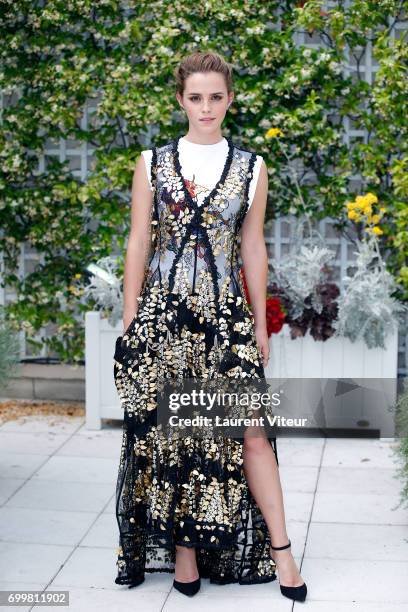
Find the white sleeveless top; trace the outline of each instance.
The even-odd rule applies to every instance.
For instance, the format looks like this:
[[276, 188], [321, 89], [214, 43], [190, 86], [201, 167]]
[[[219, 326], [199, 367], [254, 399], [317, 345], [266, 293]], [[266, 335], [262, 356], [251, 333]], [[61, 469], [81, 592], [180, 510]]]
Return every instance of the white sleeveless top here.
[[[228, 153], [228, 142], [225, 137], [220, 141], [214, 144], [198, 144], [187, 140], [184, 136], [179, 139], [178, 148], [181, 171], [184, 178], [194, 184], [194, 191], [198, 204], [201, 204], [204, 199], [215, 186], [222, 173]], [[252, 203], [254, 196], [260, 168], [263, 158], [257, 154], [253, 170], [253, 176], [250, 183], [248, 195], [248, 208]], [[147, 174], [151, 190], [153, 190], [151, 183], [151, 171], [152, 149], [141, 151], [145, 161]]]

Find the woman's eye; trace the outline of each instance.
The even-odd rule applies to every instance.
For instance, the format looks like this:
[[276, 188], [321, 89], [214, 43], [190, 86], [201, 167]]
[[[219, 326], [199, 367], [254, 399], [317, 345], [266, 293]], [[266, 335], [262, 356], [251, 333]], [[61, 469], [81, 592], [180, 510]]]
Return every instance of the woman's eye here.
[[[197, 96], [193, 96], [189, 98], [191, 99], [190, 100], [192, 101], [196, 101], [200, 98]], [[218, 100], [222, 99], [222, 96], [218, 95], [215, 95], [214, 98]]]

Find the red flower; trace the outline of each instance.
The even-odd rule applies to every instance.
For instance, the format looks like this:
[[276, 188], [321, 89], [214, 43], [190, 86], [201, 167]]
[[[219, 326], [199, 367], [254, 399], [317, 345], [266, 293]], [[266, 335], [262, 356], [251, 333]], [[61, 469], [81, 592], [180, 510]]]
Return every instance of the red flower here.
[[[266, 320], [268, 337], [270, 337], [272, 333], [278, 333], [281, 329], [285, 321], [286, 316], [286, 312], [279, 297], [267, 295], [266, 302]], [[246, 298], [249, 305], [250, 303], [250, 298], [245, 276], [244, 268], [242, 266], [241, 271]]]
[[285, 321], [286, 315], [285, 311], [282, 307], [282, 303], [278, 297], [267, 296], [266, 303], [266, 317], [268, 338], [273, 333], [278, 333], [281, 329]]

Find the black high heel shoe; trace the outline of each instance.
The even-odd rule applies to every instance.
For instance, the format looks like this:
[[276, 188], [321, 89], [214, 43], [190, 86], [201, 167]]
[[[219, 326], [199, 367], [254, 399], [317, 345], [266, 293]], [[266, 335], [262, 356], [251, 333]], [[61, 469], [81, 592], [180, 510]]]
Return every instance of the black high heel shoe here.
[[174, 588], [183, 594], [190, 597], [195, 595], [199, 591], [201, 584], [200, 576], [199, 578], [193, 581], [189, 582], [181, 582], [174, 579], [173, 584]]
[[[293, 600], [298, 601], [305, 601], [307, 592], [307, 587], [305, 583], [301, 585], [297, 586], [285, 586], [280, 584], [280, 590], [283, 595]], [[289, 544], [279, 547], [275, 547], [271, 545], [271, 549], [276, 550], [283, 550], [288, 548], [291, 546], [291, 542], [289, 538]], [[275, 561], [273, 557], [271, 558]]]

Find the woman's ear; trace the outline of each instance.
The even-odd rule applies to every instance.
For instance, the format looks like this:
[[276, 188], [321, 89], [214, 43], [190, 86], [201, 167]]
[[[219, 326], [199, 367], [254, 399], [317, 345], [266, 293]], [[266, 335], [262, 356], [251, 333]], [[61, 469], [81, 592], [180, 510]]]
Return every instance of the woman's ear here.
[[182, 103], [182, 99], [179, 93], [176, 93], [176, 98], [182, 110], [185, 110], [183, 105]]

